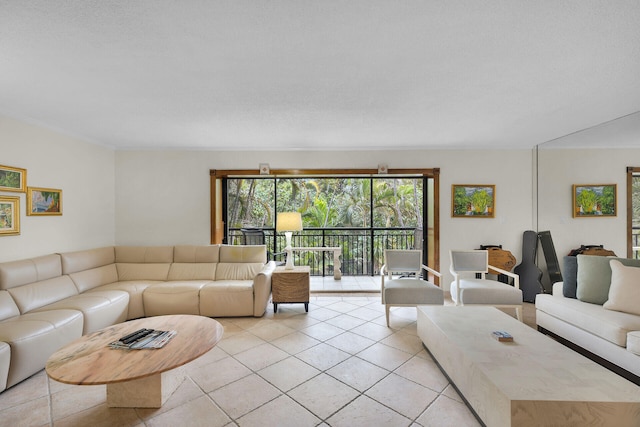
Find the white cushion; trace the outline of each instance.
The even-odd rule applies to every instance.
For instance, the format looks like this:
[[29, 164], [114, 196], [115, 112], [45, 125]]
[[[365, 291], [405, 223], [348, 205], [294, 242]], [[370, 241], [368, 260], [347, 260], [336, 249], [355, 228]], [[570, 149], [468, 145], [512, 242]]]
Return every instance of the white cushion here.
[[[507, 284], [493, 280], [483, 279], [460, 278], [460, 299], [462, 304], [506, 305], [522, 305], [523, 301], [521, 290]], [[457, 294], [456, 280], [451, 283], [451, 294], [454, 302]]]
[[610, 264], [612, 272], [611, 281], [611, 285], [609, 289], [608, 299], [603, 305], [604, 309], [619, 311], [632, 314], [640, 315], [640, 268], [624, 266], [621, 262], [611, 259]]
[[444, 297], [442, 289], [427, 281], [413, 278], [402, 278], [388, 281], [385, 281], [384, 300], [386, 304], [434, 304], [439, 305], [444, 304]]
[[627, 350], [635, 354], [640, 355], [640, 331], [636, 331], [628, 333], [627, 338]]

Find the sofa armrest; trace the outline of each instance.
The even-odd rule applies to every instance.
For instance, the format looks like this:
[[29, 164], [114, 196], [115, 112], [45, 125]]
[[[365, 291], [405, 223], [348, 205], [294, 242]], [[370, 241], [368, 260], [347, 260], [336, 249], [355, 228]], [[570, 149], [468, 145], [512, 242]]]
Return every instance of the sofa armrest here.
[[253, 283], [254, 293], [254, 317], [260, 317], [265, 313], [271, 293], [271, 276], [276, 267], [275, 261], [269, 261], [256, 276]]
[[553, 296], [557, 296], [564, 297], [563, 290], [563, 282], [555, 282], [552, 287], [552, 294]]

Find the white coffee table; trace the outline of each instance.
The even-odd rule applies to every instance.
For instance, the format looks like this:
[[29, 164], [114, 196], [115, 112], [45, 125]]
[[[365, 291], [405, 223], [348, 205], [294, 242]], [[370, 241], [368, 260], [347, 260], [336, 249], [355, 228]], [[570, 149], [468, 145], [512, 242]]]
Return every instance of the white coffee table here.
[[[419, 337], [480, 419], [488, 426], [625, 426], [640, 426], [640, 387], [621, 377], [493, 307], [453, 306], [419, 306], [417, 325]], [[514, 342], [499, 342], [490, 335], [493, 330], [505, 330], [514, 337]]]

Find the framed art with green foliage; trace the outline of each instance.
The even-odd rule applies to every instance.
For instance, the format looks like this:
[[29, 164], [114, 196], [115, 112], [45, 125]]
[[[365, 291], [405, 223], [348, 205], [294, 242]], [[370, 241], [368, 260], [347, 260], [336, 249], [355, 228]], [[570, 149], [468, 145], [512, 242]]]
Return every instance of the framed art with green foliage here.
[[592, 217], [613, 216], [617, 216], [617, 198], [616, 194], [617, 188], [616, 184], [578, 185], [574, 184], [572, 193], [573, 209], [572, 207], [573, 217]]
[[0, 191], [25, 192], [26, 190], [26, 169], [0, 165]]
[[495, 214], [495, 185], [458, 185], [454, 184], [452, 187], [452, 217], [479, 218], [493, 218]]
[[28, 187], [27, 192], [27, 215], [31, 216], [48, 215], [62, 215], [62, 190], [58, 189], [32, 187]]
[[0, 196], [0, 236], [20, 234], [20, 198], [16, 196]]

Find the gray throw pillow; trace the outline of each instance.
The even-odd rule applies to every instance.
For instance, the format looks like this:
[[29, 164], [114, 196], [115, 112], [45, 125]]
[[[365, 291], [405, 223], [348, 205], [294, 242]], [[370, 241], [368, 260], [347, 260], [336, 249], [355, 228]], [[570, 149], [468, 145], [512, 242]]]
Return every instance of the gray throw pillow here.
[[577, 298], [576, 294], [577, 290], [577, 270], [578, 272], [577, 257], [575, 256], [565, 256], [563, 259], [563, 269], [562, 273], [563, 283], [563, 293], [564, 297], [571, 298]]
[[577, 262], [578, 267], [577, 276], [577, 283], [576, 296], [580, 301], [601, 305], [608, 300], [609, 291], [611, 283], [611, 273], [610, 260], [614, 259], [619, 261], [624, 265], [629, 266], [640, 267], [640, 260], [613, 257], [609, 257], [586, 255], [577, 255]]

